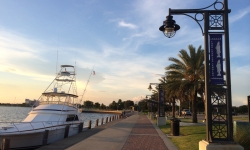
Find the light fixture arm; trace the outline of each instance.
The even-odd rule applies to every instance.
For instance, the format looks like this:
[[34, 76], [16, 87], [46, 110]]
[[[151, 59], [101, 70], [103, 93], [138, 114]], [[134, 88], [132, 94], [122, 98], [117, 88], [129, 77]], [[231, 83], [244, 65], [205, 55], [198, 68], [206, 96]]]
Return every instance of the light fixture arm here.
[[[183, 15], [187, 16], [191, 18], [195, 21], [196, 21], [200, 28], [203, 36], [204, 36], [204, 32], [205, 32], [200, 23], [202, 21], [204, 21], [204, 13], [206, 12], [214, 14], [216, 13], [220, 13], [222, 14], [226, 12], [224, 11], [229, 11], [226, 13], [230, 13], [231, 11], [230, 9], [226, 10], [223, 8], [225, 8], [224, 3], [218, 1], [218, 0], [214, 0], [216, 1], [214, 2], [210, 5], [206, 7], [202, 8], [194, 9], [173, 9], [169, 8], [169, 16], [172, 15]], [[219, 4], [222, 6], [220, 9], [216, 8], [216, 5]], [[198, 14], [202, 15], [202, 18], [201, 19], [197, 19], [197, 15], [200, 15]], [[214, 6], [214, 10], [206, 10], [211, 7]], [[188, 14], [195, 14], [194, 17]]]

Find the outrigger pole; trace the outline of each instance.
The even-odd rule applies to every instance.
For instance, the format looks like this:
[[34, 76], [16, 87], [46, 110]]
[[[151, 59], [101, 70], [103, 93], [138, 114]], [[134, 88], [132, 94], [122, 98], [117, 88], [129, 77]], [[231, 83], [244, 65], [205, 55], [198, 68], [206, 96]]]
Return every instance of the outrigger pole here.
[[92, 71], [91, 69], [91, 73], [90, 74], [86, 85], [82, 95], [80, 96], [82, 96], [80, 101], [82, 102], [83, 97], [86, 91], [88, 83], [89, 83], [91, 76], [93, 73], [95, 65], [94, 64]]

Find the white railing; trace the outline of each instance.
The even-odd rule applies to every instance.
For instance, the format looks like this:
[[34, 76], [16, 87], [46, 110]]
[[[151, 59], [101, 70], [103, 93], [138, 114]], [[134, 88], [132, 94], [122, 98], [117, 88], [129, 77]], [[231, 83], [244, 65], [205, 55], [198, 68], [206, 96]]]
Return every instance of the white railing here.
[[77, 107], [75, 106], [77, 105], [69, 102], [55, 101], [39, 101], [39, 105], [50, 104], [58, 104], [71, 106]]
[[[0, 135], [4, 133], [24, 132], [34, 131], [36, 131], [34, 132], [49, 130], [53, 130], [61, 128], [65, 128], [64, 127], [69, 125], [71, 126], [76, 125], [80, 125], [78, 124], [83, 123], [83, 128], [88, 128], [89, 124], [89, 121], [91, 121], [91, 126], [93, 129], [96, 125], [96, 121], [98, 118], [98, 126], [102, 124], [101, 123], [105, 124], [111, 121], [113, 121], [113, 117], [119, 118], [119, 115], [108, 115], [110, 116], [102, 117], [91, 117], [87, 119], [76, 121], [66, 121], [68, 122], [62, 121], [52, 121], [34, 122], [0, 122]], [[103, 123], [102, 121], [103, 118]], [[2, 126], [3, 125], [5, 126]]]
[[[48, 121], [44, 122], [0, 122], [0, 124], [10, 124], [8, 125], [3, 127], [1, 125], [2, 131], [0, 129], [0, 136], [3, 133], [23, 132], [31, 131], [46, 130], [51, 130], [61, 128], [70, 125], [70, 126], [77, 125], [84, 122], [76, 121], [67, 122], [55, 121]], [[15, 130], [12, 129], [14, 128]]]

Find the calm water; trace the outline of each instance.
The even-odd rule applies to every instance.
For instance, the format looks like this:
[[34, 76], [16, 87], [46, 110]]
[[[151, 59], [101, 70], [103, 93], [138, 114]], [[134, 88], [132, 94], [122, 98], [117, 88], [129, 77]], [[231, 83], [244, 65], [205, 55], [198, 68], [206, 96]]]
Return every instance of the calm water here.
[[[0, 106], [0, 126], [7, 125], [4, 122], [19, 122], [26, 118], [26, 117], [31, 110], [31, 107], [14, 107], [4, 106]], [[115, 115], [113, 114], [108, 114], [90, 113], [82, 113], [80, 117], [79, 115], [79, 119], [84, 121], [84, 127], [88, 126], [89, 119], [90, 120], [92, 120], [92, 128], [95, 124], [96, 119], [99, 119], [99, 125], [101, 121], [101, 118], [104, 118], [109, 117]], [[8, 124], [10, 123], [6, 123]], [[104, 120], [105, 122], [105, 119]]]

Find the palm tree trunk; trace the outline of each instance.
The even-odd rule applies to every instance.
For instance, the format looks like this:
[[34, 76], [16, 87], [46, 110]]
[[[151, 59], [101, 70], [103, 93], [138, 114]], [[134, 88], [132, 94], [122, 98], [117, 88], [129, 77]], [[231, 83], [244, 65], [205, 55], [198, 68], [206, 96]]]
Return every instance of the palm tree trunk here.
[[193, 96], [192, 107], [192, 121], [193, 123], [197, 123], [198, 122], [197, 115], [197, 91], [196, 89]]
[[181, 100], [180, 99], [180, 104], [178, 113], [179, 115], [180, 116], [181, 116], [181, 112], [182, 108]]
[[175, 97], [173, 97], [172, 100], [172, 117], [175, 118]]
[[205, 95], [204, 93], [202, 100], [203, 98], [204, 106], [204, 118], [206, 121], [206, 114], [207, 110], [206, 112], [207, 107], [206, 109], [206, 102]]

